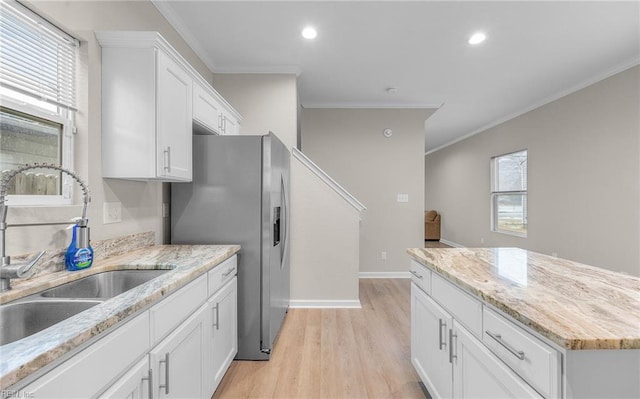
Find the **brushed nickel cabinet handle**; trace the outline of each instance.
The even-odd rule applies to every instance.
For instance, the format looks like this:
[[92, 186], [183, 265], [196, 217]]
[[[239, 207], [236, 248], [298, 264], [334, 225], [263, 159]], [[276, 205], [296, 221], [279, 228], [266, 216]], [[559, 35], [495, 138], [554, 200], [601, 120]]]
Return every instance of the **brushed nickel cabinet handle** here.
[[164, 169], [168, 172], [170, 172], [171, 171], [170, 166], [170, 160], [171, 162], [170, 153], [170, 146], [168, 146], [166, 150], [163, 151], [164, 155]]
[[164, 384], [160, 384], [159, 387], [160, 389], [164, 388], [165, 390], [165, 394], [169, 395], [169, 356], [169, 352], [168, 351], [165, 355], [165, 359], [159, 361], [160, 364], [165, 363], [165, 382]]
[[454, 355], [454, 349], [455, 345], [454, 341], [457, 337], [456, 333], [455, 335], [453, 329], [449, 329], [449, 359], [450, 363], [453, 363], [453, 359], [457, 359], [457, 355], [458, 354]]
[[488, 330], [485, 330], [486, 334], [497, 342], [511, 353], [516, 357], [521, 360], [524, 360], [526, 354], [522, 351], [517, 350], [512, 347], [503, 340], [501, 334], [494, 333]]
[[215, 307], [213, 307], [213, 308], [215, 312], [215, 320], [213, 324], [214, 327], [215, 325], [216, 330], [219, 330], [219, 303], [216, 303]]
[[423, 278], [424, 277], [418, 274], [418, 273], [413, 270], [410, 270], [411, 273], [416, 277], [422, 280]]
[[143, 381], [147, 381], [149, 393], [148, 397], [150, 398], [148, 399], [153, 399], [153, 384], [152, 373], [152, 369], [149, 369], [148, 372], [148, 376], [141, 379]]
[[439, 350], [442, 350], [444, 346], [445, 348], [446, 346], [446, 338], [444, 342], [443, 340], [443, 326], [445, 331], [446, 331], [446, 328], [447, 324], [441, 319], [439, 319]]

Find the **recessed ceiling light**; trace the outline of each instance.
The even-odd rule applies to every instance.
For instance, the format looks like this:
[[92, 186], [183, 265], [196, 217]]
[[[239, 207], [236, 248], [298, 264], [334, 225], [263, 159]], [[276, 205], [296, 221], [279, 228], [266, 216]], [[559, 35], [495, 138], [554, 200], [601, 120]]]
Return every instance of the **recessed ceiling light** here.
[[308, 26], [309, 27], [305, 27], [302, 31], [302, 35], [304, 38], [309, 40], [314, 39], [317, 37], [317, 32], [315, 28]]
[[475, 33], [469, 38], [468, 43], [472, 45], [476, 45], [481, 43], [485, 41], [486, 37], [486, 35], [485, 34], [481, 32], [476, 32], [478, 33]]

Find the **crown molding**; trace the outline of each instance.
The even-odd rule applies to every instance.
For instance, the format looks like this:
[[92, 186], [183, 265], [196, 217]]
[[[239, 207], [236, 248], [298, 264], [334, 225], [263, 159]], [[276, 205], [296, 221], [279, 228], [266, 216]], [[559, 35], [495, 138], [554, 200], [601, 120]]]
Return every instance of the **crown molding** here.
[[221, 74], [293, 74], [299, 77], [301, 73], [301, 69], [299, 66], [291, 65], [283, 65], [281, 66], [272, 66], [250, 67], [219, 67], [214, 70], [214, 73]]
[[602, 73], [594, 76], [568, 88], [555, 93], [531, 105], [514, 112], [504, 117], [499, 118], [465, 135], [459, 137], [435, 148], [425, 152], [425, 156], [464, 140], [522, 115], [555, 101], [588, 87], [592, 85], [640, 64], [640, 57], [632, 57], [631, 59], [621, 63], [614, 67], [609, 69]]
[[169, 23], [179, 34], [208, 68], [210, 72], [215, 70], [215, 62], [210, 58], [199, 40], [189, 32], [189, 30], [176, 15], [169, 2], [165, 0], [151, 0], [152, 5], [153, 4]]
[[302, 102], [302, 107], [306, 109], [438, 109], [445, 103], [368, 103], [346, 102]]

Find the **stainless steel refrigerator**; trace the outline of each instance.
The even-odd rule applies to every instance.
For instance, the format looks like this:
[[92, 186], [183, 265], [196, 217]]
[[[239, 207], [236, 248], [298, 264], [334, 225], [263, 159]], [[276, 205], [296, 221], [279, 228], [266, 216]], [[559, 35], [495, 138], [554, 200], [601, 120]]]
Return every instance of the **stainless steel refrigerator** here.
[[193, 181], [189, 183], [172, 183], [171, 188], [171, 242], [175, 244], [241, 244], [238, 268], [238, 353], [235, 359], [256, 360], [268, 360], [275, 340], [289, 306], [290, 283], [289, 254], [289, 171], [290, 155], [288, 150], [274, 133], [262, 136], [231, 136], [193, 135]]

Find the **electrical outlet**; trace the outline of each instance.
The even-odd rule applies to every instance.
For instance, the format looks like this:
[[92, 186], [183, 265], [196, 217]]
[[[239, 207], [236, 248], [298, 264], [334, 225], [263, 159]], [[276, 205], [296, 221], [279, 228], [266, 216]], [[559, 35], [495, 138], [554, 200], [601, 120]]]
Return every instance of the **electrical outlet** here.
[[169, 203], [163, 203], [162, 206], [162, 217], [164, 218], [168, 218], [170, 215], [170, 210]]
[[558, 253], [556, 252], [552, 252], [551, 256], [554, 257], [558, 257]]
[[407, 194], [399, 194], [401, 193], [397, 194], [397, 202], [400, 202], [405, 203], [409, 202], [409, 195]]
[[117, 223], [122, 221], [122, 204], [119, 202], [105, 202], [103, 205], [103, 223], [106, 224], [113, 223]]
[[484, 238], [480, 238], [480, 243], [483, 244], [484, 244]]
[[382, 251], [381, 254], [381, 260], [387, 260], [387, 253], [386, 251]]

